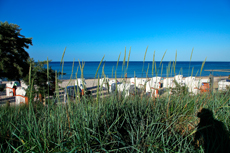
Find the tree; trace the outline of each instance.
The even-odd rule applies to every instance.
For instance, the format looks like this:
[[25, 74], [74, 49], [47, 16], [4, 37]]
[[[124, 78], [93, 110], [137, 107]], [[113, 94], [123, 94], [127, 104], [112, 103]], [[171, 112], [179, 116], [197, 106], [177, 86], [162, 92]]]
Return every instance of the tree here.
[[18, 25], [14, 24], [10, 24], [7, 22], [0, 22], [0, 73], [0, 78], [7, 78], [10, 80], [18, 80], [24, 77], [28, 74], [29, 70], [29, 62], [28, 64], [29, 55], [25, 50], [25, 48], [29, 49], [29, 45], [32, 45], [32, 38], [25, 38], [25, 36], [21, 35], [20, 32], [21, 30]]
[[[47, 78], [47, 68], [45, 67], [45, 63], [48, 61], [42, 61], [34, 62], [34, 60], [33, 59], [29, 59], [29, 61], [31, 68], [31, 75], [26, 75], [23, 79], [28, 86], [30, 82], [31, 83], [36, 86], [36, 91], [44, 96], [46, 94], [48, 94], [48, 84], [49, 84], [49, 92], [50, 90], [49, 94], [52, 95], [54, 91], [55, 87], [55, 83], [54, 85], [55, 79], [55, 72], [50, 67], [49, 70], [49, 74]], [[31, 82], [28, 81], [31, 80]], [[48, 83], [50, 82], [52, 82], [52, 83]]]
[[[47, 95], [53, 95], [55, 91], [55, 83], [56, 85], [55, 78], [55, 71], [50, 67], [44, 66], [47, 64], [47, 61], [41, 61], [35, 62], [31, 57], [28, 61], [29, 64], [30, 62], [31, 70], [31, 75], [27, 74], [23, 79], [28, 86], [31, 82], [34, 85], [35, 85], [36, 90], [34, 91], [42, 95], [42, 97], [45, 97]], [[63, 74], [62, 73], [58, 72], [57, 75], [58, 78], [58, 75]], [[64, 76], [66, 74], [64, 73], [63, 73]], [[52, 62], [50, 61], [52, 60], [48, 61], [48, 62]], [[30, 79], [31, 81], [30, 83], [29, 81]], [[48, 72], [47, 70], [48, 68]]]

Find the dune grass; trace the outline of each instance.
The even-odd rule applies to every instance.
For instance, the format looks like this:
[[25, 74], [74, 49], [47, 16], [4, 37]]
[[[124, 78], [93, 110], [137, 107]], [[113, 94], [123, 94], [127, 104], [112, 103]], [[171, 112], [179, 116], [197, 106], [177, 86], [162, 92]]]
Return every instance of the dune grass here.
[[[57, 103], [51, 100], [47, 105], [32, 101], [32, 93], [29, 93], [30, 97], [29, 106], [25, 105], [13, 107], [0, 107], [0, 152], [129, 152], [200, 152], [204, 151], [204, 146], [194, 141], [194, 136], [199, 120], [196, 115], [203, 108], [207, 108], [213, 112], [215, 118], [224, 123], [228, 131], [230, 127], [230, 91], [223, 92], [209, 93], [194, 95], [178, 92], [172, 95], [168, 94], [159, 98], [153, 98], [143, 94], [134, 96], [124, 97], [116, 92], [106, 97], [101, 97], [99, 87], [97, 87], [97, 98], [83, 96], [75, 101], [69, 101], [65, 105], [56, 94]], [[84, 63], [80, 64], [81, 76], [83, 78]], [[99, 78], [98, 70], [104, 58], [103, 57], [94, 76]], [[34, 79], [30, 78], [31, 86]], [[79, 96], [79, 90], [75, 91]], [[56, 83], [56, 90], [59, 90]], [[158, 73], [155, 65], [156, 74]], [[115, 69], [115, 78], [117, 78]], [[152, 75], [154, 70], [152, 68]]]

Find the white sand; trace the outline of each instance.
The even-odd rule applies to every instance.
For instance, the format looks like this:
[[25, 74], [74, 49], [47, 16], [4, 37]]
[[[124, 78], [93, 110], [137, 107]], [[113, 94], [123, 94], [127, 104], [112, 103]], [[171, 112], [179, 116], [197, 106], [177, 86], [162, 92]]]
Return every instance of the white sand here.
[[[98, 79], [87, 79], [85, 80], [86, 84], [86, 88], [94, 87], [98, 85]], [[75, 85], [75, 81], [76, 79], [72, 80], [62, 80], [61, 84], [60, 82], [59, 85], [60, 87], [65, 88], [66, 86], [70, 86]], [[118, 78], [117, 79], [118, 81], [122, 81], [124, 79]], [[115, 78], [110, 78], [110, 80], [112, 80]], [[129, 79], [126, 80], [129, 81]]]

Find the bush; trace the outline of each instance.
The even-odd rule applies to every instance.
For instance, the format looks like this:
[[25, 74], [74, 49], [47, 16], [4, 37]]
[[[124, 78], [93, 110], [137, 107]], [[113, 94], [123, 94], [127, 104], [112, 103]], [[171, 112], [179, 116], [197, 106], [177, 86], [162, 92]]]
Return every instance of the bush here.
[[0, 91], [4, 91], [5, 90], [5, 86], [7, 85], [4, 84], [0, 84]]

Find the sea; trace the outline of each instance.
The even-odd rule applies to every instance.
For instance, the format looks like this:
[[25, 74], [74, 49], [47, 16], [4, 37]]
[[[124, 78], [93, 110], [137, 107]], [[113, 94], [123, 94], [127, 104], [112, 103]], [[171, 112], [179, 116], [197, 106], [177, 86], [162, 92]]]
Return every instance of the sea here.
[[125, 73], [129, 79], [130, 78], [135, 76], [140, 78], [141, 77], [152, 77], [156, 76], [167, 77], [172, 77], [176, 75], [183, 75], [184, 77], [191, 76], [208, 76], [211, 74], [215, 76], [226, 76], [230, 75], [230, 72], [218, 72], [206, 71], [209, 70], [220, 70], [224, 69], [230, 71], [230, 62], [215, 62], [205, 61], [207, 62], [199, 61], [178, 61], [175, 63], [167, 61], [159, 62], [161, 61], [156, 61], [153, 66], [153, 61], [131, 61], [123, 63], [121, 60], [120, 62], [114, 61], [103, 61], [100, 65], [100, 61], [87, 61], [80, 64], [77, 62], [66, 62], [62, 63], [58, 62], [50, 62], [49, 67], [56, 71], [65, 73], [65, 75], [59, 75], [59, 79], [63, 80], [72, 78], [73, 79], [77, 77], [80, 78], [82, 73], [81, 69], [84, 64], [83, 72], [83, 76], [85, 79], [89, 79], [101, 77], [105, 76], [111, 78], [115, 78], [115, 74], [117, 78], [125, 77]]

